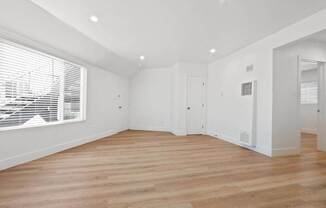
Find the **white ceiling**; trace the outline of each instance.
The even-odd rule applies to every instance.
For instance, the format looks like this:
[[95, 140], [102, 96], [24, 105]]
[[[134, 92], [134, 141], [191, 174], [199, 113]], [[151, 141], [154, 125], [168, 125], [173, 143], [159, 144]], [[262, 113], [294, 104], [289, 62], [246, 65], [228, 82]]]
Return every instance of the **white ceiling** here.
[[305, 39], [311, 39], [319, 41], [326, 42], [326, 30], [322, 30], [324, 31], [321, 31], [310, 36]]
[[[68, 0], [31, 0], [61, 20], [103, 46], [135, 64], [140, 64], [139, 56], [143, 55], [147, 58], [142, 63], [142, 67], [148, 68], [169, 66], [179, 61], [206, 63], [211, 62], [234, 51], [258, 40], [308, 16], [326, 7], [326, 0], [225, 0], [226, 4], [221, 4], [219, 0]], [[88, 18], [93, 14], [99, 17], [99, 23], [90, 22]], [[208, 52], [212, 47], [217, 49], [216, 55], [212, 55]]]

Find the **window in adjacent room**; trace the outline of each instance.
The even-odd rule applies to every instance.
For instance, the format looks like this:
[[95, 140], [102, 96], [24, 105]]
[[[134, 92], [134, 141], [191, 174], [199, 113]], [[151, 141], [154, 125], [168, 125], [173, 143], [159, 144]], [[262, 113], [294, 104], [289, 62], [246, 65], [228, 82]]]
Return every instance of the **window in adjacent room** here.
[[316, 81], [312, 81], [310, 82], [302, 82], [301, 85], [301, 104], [318, 104], [318, 84]]

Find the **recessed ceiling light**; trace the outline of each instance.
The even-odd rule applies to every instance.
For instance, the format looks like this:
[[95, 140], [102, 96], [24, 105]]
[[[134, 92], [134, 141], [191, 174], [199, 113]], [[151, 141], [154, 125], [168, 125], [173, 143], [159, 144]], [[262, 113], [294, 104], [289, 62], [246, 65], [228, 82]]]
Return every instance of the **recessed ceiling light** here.
[[140, 60], [144, 60], [145, 58], [145, 56], [140, 56], [140, 58], [139, 56]]
[[88, 18], [93, 22], [98, 22], [98, 20], [99, 20], [97, 16], [93, 15], [92, 15]]
[[211, 48], [213, 49], [210, 49], [210, 53], [212, 54], [216, 53], [216, 49], [215, 48]]
[[219, 0], [220, 4], [225, 4], [227, 1], [228, 0]]

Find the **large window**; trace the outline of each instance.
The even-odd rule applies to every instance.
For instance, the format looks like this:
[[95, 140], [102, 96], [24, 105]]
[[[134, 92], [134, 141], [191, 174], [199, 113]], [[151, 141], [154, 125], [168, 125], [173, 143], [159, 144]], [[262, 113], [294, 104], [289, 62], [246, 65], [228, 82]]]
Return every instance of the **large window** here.
[[312, 81], [310, 82], [302, 82], [301, 85], [301, 104], [318, 104], [318, 84], [316, 81]]
[[4, 130], [11, 129], [62, 123], [68, 122], [79, 121], [85, 118], [84, 114], [85, 110], [84, 103], [85, 84], [84, 82], [86, 73], [85, 69], [80, 66], [61, 59], [50, 56], [1, 39], [0, 40], [0, 130]]

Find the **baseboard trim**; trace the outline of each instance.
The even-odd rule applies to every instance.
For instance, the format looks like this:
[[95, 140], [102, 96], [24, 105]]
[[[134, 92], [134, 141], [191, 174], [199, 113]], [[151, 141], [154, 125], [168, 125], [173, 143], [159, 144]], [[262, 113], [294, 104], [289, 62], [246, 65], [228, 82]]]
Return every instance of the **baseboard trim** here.
[[187, 136], [187, 133], [183, 131], [174, 131], [170, 132], [172, 133], [176, 136]]
[[302, 128], [301, 131], [302, 133], [313, 134], [317, 134], [317, 130], [315, 129], [310, 129]]
[[163, 127], [147, 126], [132, 126], [128, 129], [132, 130], [136, 130], [151, 131], [157, 131], [170, 132], [170, 129], [166, 128], [168, 127]]
[[290, 147], [288, 148], [273, 148], [272, 151], [272, 156], [275, 157], [288, 156], [295, 155], [299, 155], [300, 153], [300, 148], [298, 147]]
[[257, 146], [255, 151], [260, 153], [269, 157], [272, 157], [272, 153], [271, 149], [266, 146]]
[[116, 134], [118, 132], [110, 130], [111, 131], [104, 132], [90, 136], [86, 138], [74, 140], [69, 142], [59, 144], [54, 146], [41, 149], [41, 150], [30, 152], [0, 160], [0, 170], [4, 170], [12, 167], [32, 161], [47, 156], [72, 148], [88, 143]]
[[221, 134], [215, 133], [217, 132], [207, 131], [207, 135], [208, 135], [215, 138], [220, 139], [227, 142], [240, 146], [240, 145], [236, 140], [231, 137], [227, 135]]
[[242, 145], [235, 139], [230, 136], [222, 134], [219, 134], [215, 132], [211, 131], [207, 131], [207, 135], [208, 135], [215, 138], [220, 139], [224, 141], [228, 142], [235, 145], [243, 147], [256, 152], [264, 155], [270, 157], [272, 156], [271, 151], [269, 151], [267, 147], [262, 147], [258, 146], [254, 148], [248, 147], [246, 147]]

